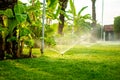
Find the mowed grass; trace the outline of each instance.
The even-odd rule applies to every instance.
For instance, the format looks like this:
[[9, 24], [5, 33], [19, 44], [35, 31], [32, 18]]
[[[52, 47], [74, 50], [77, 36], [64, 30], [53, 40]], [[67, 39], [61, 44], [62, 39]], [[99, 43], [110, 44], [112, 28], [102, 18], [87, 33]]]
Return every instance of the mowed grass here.
[[[82, 46], [81, 46], [78, 45], [66, 52], [63, 56], [58, 53], [55, 52], [48, 49], [45, 50], [45, 52], [44, 56], [40, 57], [39, 54], [40, 55], [39, 49], [33, 49], [33, 54], [39, 56], [38, 58], [30, 58], [24, 59], [8, 60], [0, 61], [0, 80], [120, 80], [120, 45], [94, 45], [90, 47]], [[27, 52], [27, 49], [25, 49], [25, 52]]]

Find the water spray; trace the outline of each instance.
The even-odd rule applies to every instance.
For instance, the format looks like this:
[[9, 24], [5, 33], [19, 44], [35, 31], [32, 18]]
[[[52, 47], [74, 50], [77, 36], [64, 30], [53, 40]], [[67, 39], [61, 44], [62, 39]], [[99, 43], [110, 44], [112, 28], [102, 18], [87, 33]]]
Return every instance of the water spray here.
[[56, 44], [56, 46], [49, 48], [52, 50], [62, 55], [62, 57], [65, 53], [66, 52], [72, 48], [79, 42], [79, 38], [76, 36], [74, 36], [70, 34], [67, 34], [61, 37], [57, 37], [55, 38]]

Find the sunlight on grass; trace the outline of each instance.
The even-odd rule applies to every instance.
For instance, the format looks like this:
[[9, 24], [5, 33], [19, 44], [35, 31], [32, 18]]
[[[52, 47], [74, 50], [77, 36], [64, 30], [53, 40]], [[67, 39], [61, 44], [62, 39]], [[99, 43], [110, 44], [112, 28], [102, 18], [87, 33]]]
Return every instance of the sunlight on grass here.
[[[47, 48], [45, 50], [44, 56], [40, 56], [40, 49], [37, 48], [33, 49], [33, 55], [37, 55], [39, 57], [37, 58], [20, 59], [14, 60], [10, 60], [0, 61], [0, 80], [40, 80], [119, 80], [120, 78], [120, 67], [119, 69], [120, 63], [120, 46], [110, 46], [94, 45], [90, 47], [76, 45], [74, 48], [72, 48], [63, 55], [63, 56], [60, 54]], [[26, 47], [24, 50], [24, 53], [28, 53], [28, 49]]]
[[[43, 72], [40, 68], [36, 68], [28, 67], [28, 65], [23, 64], [16, 62], [12, 62], [15, 63], [14, 66], [28, 72], [39, 74], [46, 75], [46, 76], [50, 76], [52, 75], [48, 73], [44, 71]], [[34, 65], [34, 64], [33, 63], [33, 65]]]
[[[64, 56], [60, 55], [60, 54], [50, 50], [46, 50], [45, 53], [46, 51], [45, 55], [51, 57], [52, 58], [56, 58], [71, 59], [85, 60], [94, 61], [106, 61], [107, 60], [108, 61], [112, 59], [114, 61], [115, 61], [119, 60], [120, 54], [120, 47], [118, 46], [95, 46], [97, 45], [90, 47], [89, 48], [84, 46], [77, 46], [70, 50], [66, 52]], [[47, 54], [48, 53], [50, 54]], [[116, 56], [117, 55], [119, 56]]]

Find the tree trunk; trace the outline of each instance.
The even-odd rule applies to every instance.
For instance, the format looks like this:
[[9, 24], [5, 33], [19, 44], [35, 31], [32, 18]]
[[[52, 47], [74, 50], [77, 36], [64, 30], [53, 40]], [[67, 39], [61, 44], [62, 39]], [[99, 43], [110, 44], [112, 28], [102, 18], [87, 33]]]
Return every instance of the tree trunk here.
[[[13, 42], [12, 40], [12, 46], [13, 44], [12, 48], [13, 54], [13, 58], [15, 58], [15, 59], [20, 57], [19, 52], [19, 44], [18, 40], [14, 40]], [[14, 31], [13, 36], [17, 38], [17, 27], [12, 31]]]
[[[2, 59], [3, 60], [5, 56], [5, 50], [4, 52], [5, 46], [5, 39], [3, 39], [2, 30], [0, 33], [0, 59]], [[2, 15], [0, 15], [0, 24], [2, 28], [3, 26], [3, 22]]]
[[62, 35], [63, 34], [64, 22], [64, 15], [62, 14], [60, 14], [59, 18], [61, 22], [59, 22], [58, 33], [58, 34]]
[[32, 47], [30, 47], [29, 50], [29, 57], [32, 57]]
[[20, 55], [24, 54], [23, 53], [24, 44], [24, 40], [23, 40], [19, 43], [21, 43], [20, 48]]
[[[64, 26], [65, 16], [64, 17], [65, 10], [67, 6], [68, 0], [59, 0], [59, 3], [61, 10], [59, 18], [60, 20], [58, 28], [58, 34], [62, 35], [63, 34], [63, 30]], [[63, 12], [64, 12], [64, 13], [63, 14]]]
[[92, 26], [95, 27], [96, 25], [96, 9], [95, 4], [96, 0], [92, 0], [92, 18], [93, 22], [92, 20]]
[[13, 55], [12, 46], [12, 42], [6, 42], [6, 49], [5, 47], [7, 54]]
[[7, 43], [5, 45], [5, 49], [7, 53], [8, 54], [13, 55], [12, 47], [12, 43], [13, 42], [9, 41], [6, 40], [12, 37], [12, 34], [8, 34], [10, 35], [7, 35], [5, 43]]
[[[20, 36], [17, 37], [17, 26], [16, 26], [13, 31], [13, 36], [16, 37], [17, 40], [12, 41], [12, 46], [13, 44], [12, 48], [13, 54], [13, 58], [15, 58], [15, 59], [20, 57], [20, 44], [19, 40]], [[13, 14], [15, 17], [15, 13], [13, 7], [12, 10]]]
[[3, 60], [5, 56], [5, 53], [3, 47], [3, 40], [1, 34], [0, 37], [0, 59], [2, 59]]
[[92, 38], [91, 36], [91, 42], [95, 42], [97, 38], [96, 33], [96, 7], [95, 6], [96, 0], [91, 0], [92, 2], [92, 22], [91, 27], [92, 25], [93, 29], [91, 33]]

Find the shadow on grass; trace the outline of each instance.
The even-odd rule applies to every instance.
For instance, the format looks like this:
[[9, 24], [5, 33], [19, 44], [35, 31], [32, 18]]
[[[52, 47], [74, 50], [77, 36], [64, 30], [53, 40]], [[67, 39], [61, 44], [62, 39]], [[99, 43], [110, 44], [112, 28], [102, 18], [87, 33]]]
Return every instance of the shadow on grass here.
[[114, 63], [115, 64], [111, 63], [97, 62], [87, 61], [75, 60], [59, 58], [58, 59], [54, 58], [46, 57], [48, 56], [42, 56], [44, 57], [29, 59], [25, 59], [11, 60], [1, 61], [0, 64], [0, 80], [119, 80], [119, 68], [120, 64]]
[[[107, 49], [93, 47], [91, 48], [84, 48], [76, 47], [66, 52], [64, 56], [62, 56], [51, 51], [46, 52], [44, 56], [36, 58], [18, 59], [14, 60], [10, 60], [0, 61], [0, 80], [119, 80], [120, 78], [120, 67], [119, 69], [120, 63], [120, 58], [119, 49], [113, 50], [110, 48], [106, 50]], [[111, 52], [112, 51], [114, 52]], [[116, 54], [118, 55], [115, 55]]]

